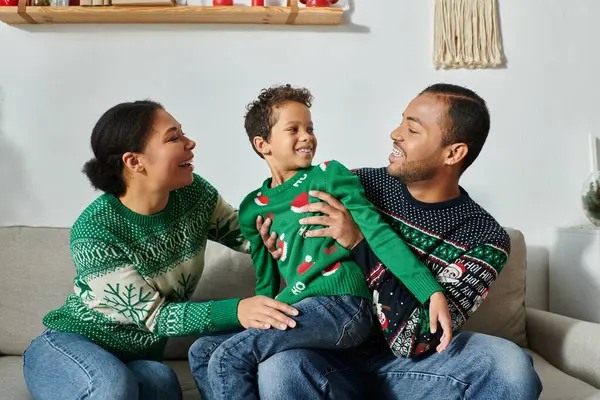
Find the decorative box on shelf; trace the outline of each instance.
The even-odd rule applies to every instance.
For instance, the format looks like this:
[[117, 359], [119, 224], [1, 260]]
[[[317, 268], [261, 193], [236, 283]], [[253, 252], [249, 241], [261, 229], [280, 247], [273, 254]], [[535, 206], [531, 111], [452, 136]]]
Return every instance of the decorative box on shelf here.
[[574, 318], [591, 322], [600, 323], [600, 228], [590, 225], [576, 227], [560, 228], [555, 231], [555, 238], [550, 250], [549, 283], [549, 311]]
[[27, 0], [19, 0], [19, 6], [0, 6], [0, 21], [10, 24], [52, 24], [75, 23], [207, 23], [230, 24], [262, 24], [293, 25], [339, 25], [344, 11], [344, 7], [299, 7], [298, 0], [288, 0], [287, 6], [184, 6], [168, 5], [146, 6], [85, 6], [43, 7], [27, 6]]

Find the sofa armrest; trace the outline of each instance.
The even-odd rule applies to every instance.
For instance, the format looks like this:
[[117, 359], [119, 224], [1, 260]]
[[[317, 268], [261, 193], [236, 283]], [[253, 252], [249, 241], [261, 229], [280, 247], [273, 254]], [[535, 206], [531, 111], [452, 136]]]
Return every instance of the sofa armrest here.
[[527, 307], [526, 312], [527, 333], [529, 348], [537, 353], [556, 367], [569, 375], [584, 381], [600, 389], [600, 347], [597, 342], [600, 337], [600, 324], [587, 322]]

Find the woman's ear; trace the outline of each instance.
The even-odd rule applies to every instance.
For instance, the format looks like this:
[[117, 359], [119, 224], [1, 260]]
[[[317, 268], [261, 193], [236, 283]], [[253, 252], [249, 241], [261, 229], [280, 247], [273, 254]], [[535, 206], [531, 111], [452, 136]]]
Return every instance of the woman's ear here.
[[139, 154], [131, 152], [127, 152], [122, 155], [122, 160], [125, 166], [129, 171], [134, 172], [143, 172], [144, 168], [143, 164], [139, 156]]
[[269, 143], [263, 138], [259, 136], [255, 136], [253, 139], [252, 144], [253, 142], [254, 147], [258, 152], [264, 156], [270, 154], [270, 152]]

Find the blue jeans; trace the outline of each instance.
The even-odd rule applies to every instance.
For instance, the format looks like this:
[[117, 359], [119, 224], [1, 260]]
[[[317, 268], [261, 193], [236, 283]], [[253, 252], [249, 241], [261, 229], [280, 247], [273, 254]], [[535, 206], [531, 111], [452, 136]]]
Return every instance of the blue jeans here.
[[504, 339], [477, 333], [464, 332], [456, 335], [448, 349], [442, 353], [434, 353], [423, 358], [397, 358], [386, 348], [353, 351], [342, 354], [312, 350], [293, 350], [280, 353], [264, 362], [259, 369], [259, 385], [262, 400], [287, 399], [360, 399], [365, 398], [415, 400], [427, 399], [510, 400], [537, 400], [542, 390], [541, 382], [533, 367], [532, 358], [519, 347]]
[[182, 399], [181, 389], [176, 375], [171, 368], [157, 361], [142, 360], [134, 361], [125, 364], [112, 354], [81, 335], [70, 333], [64, 333], [47, 330], [31, 342], [24, 354], [24, 377], [31, 394], [38, 400], [53, 400], [98, 399], [125, 400]]
[[[541, 381], [533, 368], [531, 357], [516, 345], [506, 340], [478, 333], [463, 332], [456, 335], [448, 349], [442, 353], [434, 353], [421, 359], [396, 358], [387, 348], [363, 348], [337, 352], [321, 350], [297, 349], [278, 353], [260, 364], [258, 370], [258, 387], [261, 400], [278, 400], [284, 398], [292, 400], [317, 399], [342, 400], [375, 398], [384, 400], [389, 399], [415, 400], [428, 399], [509, 400], [527, 400], [538, 399], [542, 389]], [[206, 347], [204, 357], [210, 357], [211, 347]], [[212, 344], [213, 349], [218, 345], [215, 340]], [[199, 371], [203, 366], [197, 364]]]
[[248, 329], [241, 332], [199, 338], [191, 347], [189, 353], [192, 373], [204, 400], [221, 399], [254, 399], [258, 398], [256, 377], [259, 363], [278, 353], [292, 349], [308, 348], [331, 349], [346, 349], [360, 345], [369, 337], [373, 324], [371, 308], [369, 300], [348, 295], [307, 298], [293, 305], [300, 313], [294, 318], [297, 324], [295, 328], [284, 331], [276, 329], [261, 330], [257, 329]]

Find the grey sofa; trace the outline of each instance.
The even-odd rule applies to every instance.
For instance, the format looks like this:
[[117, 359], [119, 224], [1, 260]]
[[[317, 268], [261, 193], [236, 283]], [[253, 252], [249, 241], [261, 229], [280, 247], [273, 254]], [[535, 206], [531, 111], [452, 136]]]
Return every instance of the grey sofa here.
[[[466, 329], [504, 337], [524, 348], [533, 356], [536, 368], [544, 384], [542, 399], [600, 399], [600, 346], [596, 340], [600, 335], [600, 325], [580, 321], [538, 310], [526, 308], [524, 304], [526, 257], [526, 247], [523, 235], [517, 230], [509, 229], [513, 248], [508, 264], [491, 290], [487, 299], [470, 321]], [[42, 331], [41, 318], [50, 310], [63, 304], [65, 297], [72, 289], [73, 268], [68, 248], [68, 229], [52, 228], [8, 227], [0, 229], [0, 400], [16, 400], [31, 399], [22, 376], [22, 353], [34, 337]], [[254, 275], [249, 257], [229, 250], [215, 243], [208, 243], [205, 273], [195, 294], [195, 301], [248, 296], [253, 294]], [[167, 361], [178, 373], [186, 400], [199, 399], [186, 359], [187, 349], [194, 338], [178, 338], [170, 341], [166, 351]]]

